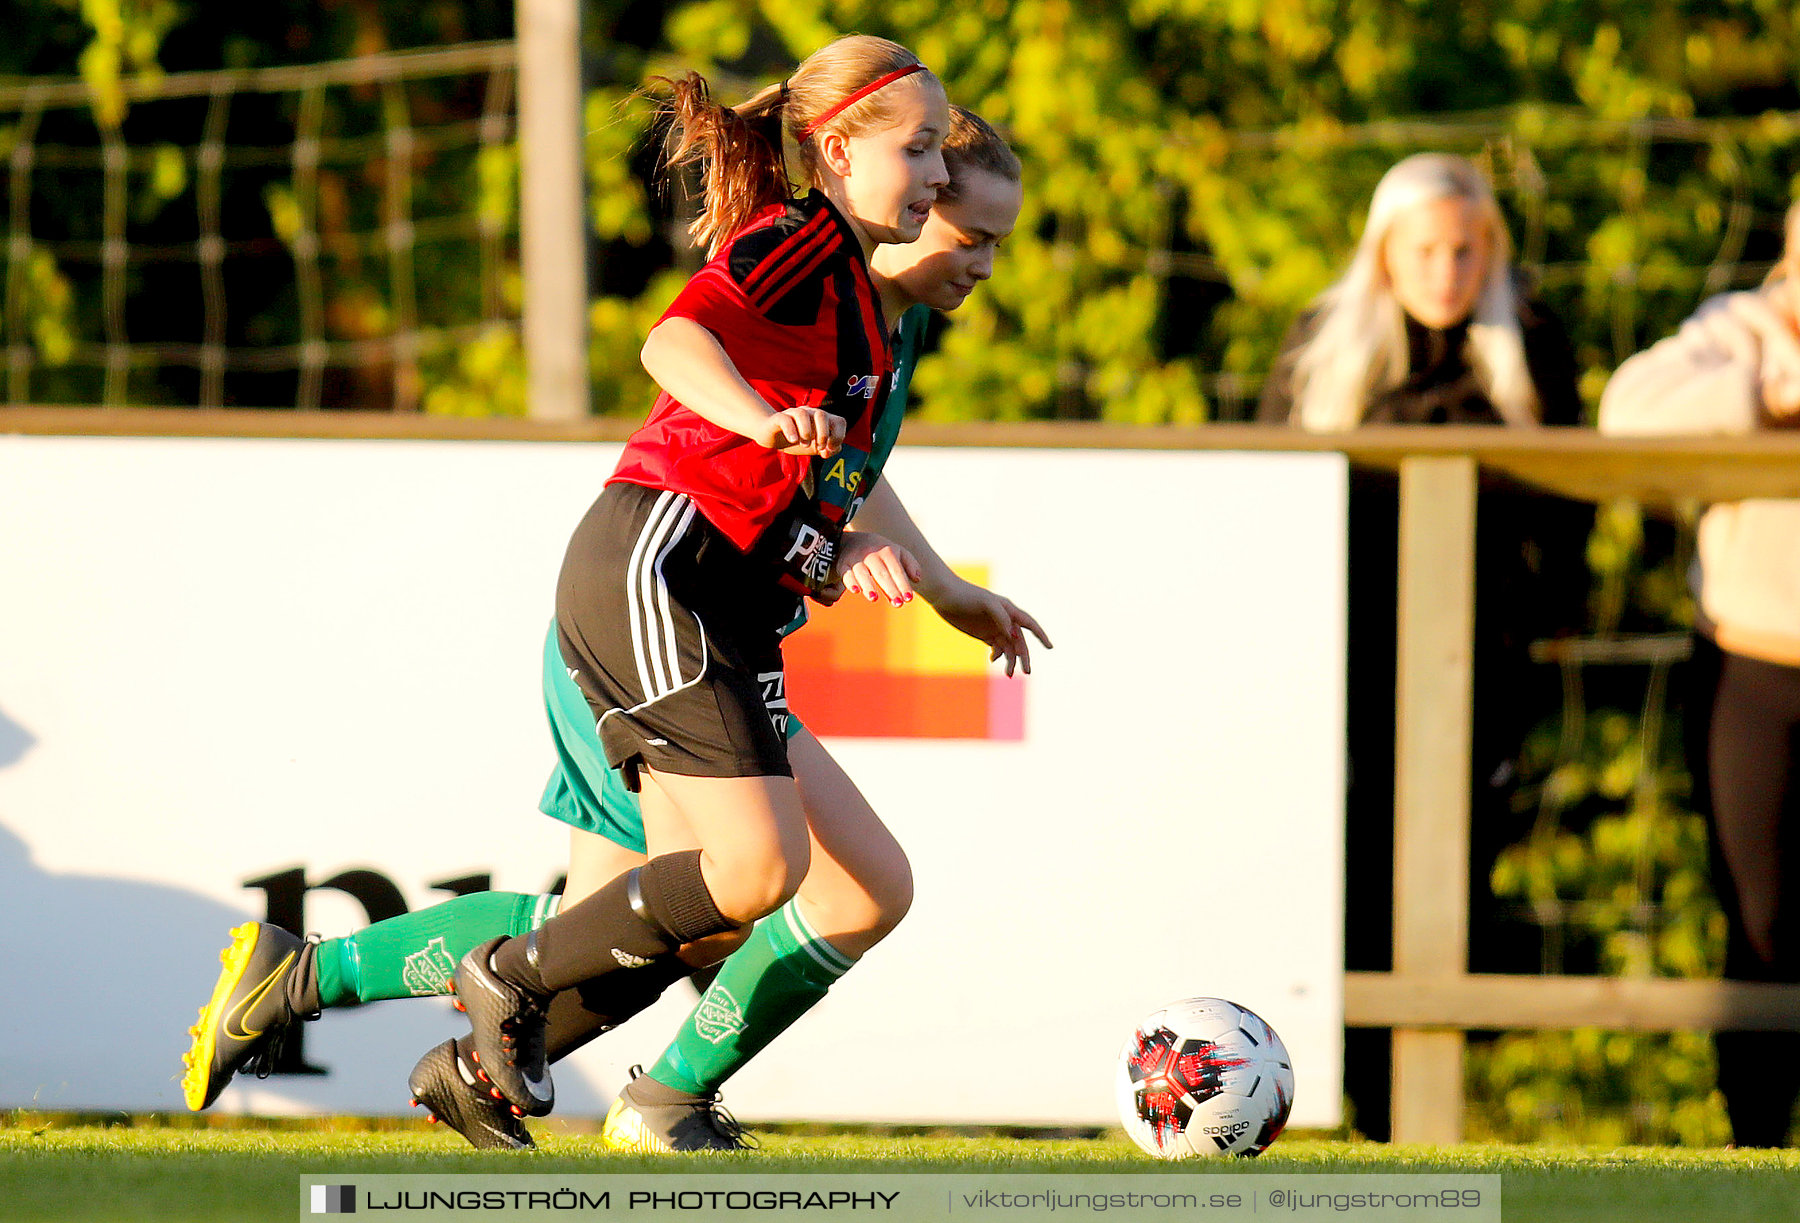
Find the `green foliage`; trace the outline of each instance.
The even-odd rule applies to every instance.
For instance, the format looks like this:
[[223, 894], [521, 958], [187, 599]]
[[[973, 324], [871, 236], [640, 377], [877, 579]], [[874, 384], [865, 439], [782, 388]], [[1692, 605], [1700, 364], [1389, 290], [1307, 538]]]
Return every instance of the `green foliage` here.
[[429, 414], [462, 417], [524, 417], [527, 413], [524, 358], [517, 332], [510, 327], [495, 325], [485, 329], [474, 339], [427, 354], [422, 362], [425, 384], [423, 407]]
[[633, 301], [599, 296], [591, 303], [589, 313], [590, 350], [589, 370], [594, 404], [632, 404], [634, 415], [645, 415], [658, 392], [637, 358], [646, 337], [686, 280], [679, 272], [665, 272], [654, 279], [646, 292]]
[[59, 366], [67, 363], [73, 352], [75, 340], [71, 323], [72, 295], [68, 281], [59, 270], [54, 259], [46, 252], [34, 251], [26, 266], [23, 314], [30, 320], [29, 339], [39, 358], [48, 365]]
[[[36, 249], [26, 261], [19, 277], [21, 309], [16, 320], [9, 320], [39, 361], [51, 366], [64, 365], [73, 353], [75, 338], [72, 325], [73, 296], [69, 282], [49, 252]], [[0, 339], [8, 334], [6, 328], [0, 327]]]
[[476, 161], [475, 211], [485, 229], [494, 233], [506, 233], [516, 228], [518, 219], [519, 161], [517, 145], [505, 144], [482, 149]]
[[[1714, 119], [1800, 101], [1787, 57], [1792, 15], [1773, 6], [1578, 2], [1425, 6], [1403, 0], [1279, 0], [1138, 0], [1120, 5], [1058, 0], [761, 0], [694, 0], [670, 8], [656, 71], [688, 66], [748, 90], [774, 79], [828, 37], [850, 30], [889, 34], [907, 43], [944, 76], [952, 96], [1005, 127], [1026, 163], [1026, 207], [992, 282], [966, 304], [915, 382], [921, 413], [938, 420], [1073, 417], [1137, 422], [1242, 415], [1290, 318], [1344, 266], [1375, 180], [1400, 156], [1430, 147], [1470, 153], [1490, 166], [1546, 303], [1572, 327], [1592, 400], [1613, 364], [1675, 326], [1705, 292], [1727, 286], [1707, 268], [1768, 259], [1796, 133], [1785, 121], [1655, 133], [1655, 120]], [[613, 176], [618, 216], [602, 227], [639, 243], [637, 188]], [[1391, 115], [1462, 115], [1457, 126], [1386, 124]], [[591, 159], [622, 140], [590, 141], [590, 175], [597, 186], [607, 181]]]
[[[1679, 720], [1667, 715], [1671, 660], [1605, 667], [1564, 660], [1562, 713], [1538, 726], [1521, 747], [1515, 808], [1533, 817], [1527, 835], [1498, 854], [1490, 874], [1491, 893], [1542, 930], [1544, 972], [1587, 969], [1616, 977], [1717, 977], [1724, 963], [1725, 921], [1707, 877], [1708, 835], [1704, 818], [1691, 811]], [[1730, 1139], [1708, 1034], [1625, 1033], [1583, 1030], [1509, 1033], [1472, 1044], [1466, 1066], [1470, 1136], [1489, 1140], [1714, 1145]], [[1593, 632], [1605, 639], [1631, 627], [1692, 625], [1693, 609], [1684, 578], [1692, 531], [1681, 531], [1668, 555], [1650, 555], [1645, 521], [1637, 505], [1621, 502], [1601, 506], [1588, 542]], [[1612, 705], [1620, 697], [1640, 701], [1635, 709]]]
[[160, 77], [162, 71], [157, 55], [164, 37], [179, 18], [179, 10], [172, 0], [78, 0], [81, 16], [93, 32], [92, 40], [80, 55], [80, 73], [93, 90], [93, 108], [96, 121], [103, 129], [116, 130], [124, 119], [127, 107], [121, 86], [127, 75], [150, 80]]
[[1575, 1143], [1602, 1146], [1649, 1145], [1720, 1146], [1731, 1136], [1720, 1097], [1712, 1088], [1714, 1068], [1711, 1038], [1697, 1033], [1646, 1034], [1580, 1030], [1509, 1034], [1471, 1048], [1465, 1085], [1474, 1104], [1467, 1129], [1470, 1140]]
[[[1590, 401], [1620, 359], [1673, 328], [1705, 293], [1754, 280], [1772, 254], [1800, 127], [1775, 110], [1798, 108], [1791, 8], [1746, 0], [1663, 0], [1648, 6], [1609, 0], [1490, 0], [1435, 6], [1404, 0], [685, 0], [656, 10], [618, 0], [587, 0], [584, 11], [593, 87], [585, 123], [592, 224], [603, 258], [596, 370], [625, 369], [640, 338], [616, 320], [641, 315], [658, 268], [692, 266], [693, 254], [666, 245], [679, 229], [647, 187], [645, 78], [691, 67], [712, 76], [728, 99], [775, 79], [828, 38], [853, 29], [898, 37], [941, 73], [953, 97], [1005, 127], [1025, 161], [1027, 207], [990, 283], [966, 304], [916, 380], [920, 412], [939, 420], [1061, 417], [1143, 422], [1243, 416], [1292, 316], [1344, 266], [1376, 179], [1396, 158], [1431, 147], [1469, 153], [1489, 165], [1542, 298], [1573, 330]], [[95, 122], [105, 132], [127, 123], [122, 82], [168, 69], [297, 62], [509, 32], [510, 6], [498, 0], [421, 7], [385, 1], [322, 8], [289, 0], [245, 8], [214, 0], [19, 0], [0, 74], [82, 73], [95, 86]], [[458, 201], [513, 258], [517, 152], [492, 146], [473, 158], [421, 163], [419, 199]], [[192, 195], [191, 133], [160, 135], [147, 108], [128, 120], [151, 163], [132, 176], [133, 216], [182, 213]], [[327, 270], [334, 338], [368, 339], [390, 290], [380, 265], [348, 260]], [[329, 252], [333, 227], [365, 233], [374, 185], [323, 167], [318, 231]], [[329, 103], [326, 131], [364, 130], [392, 96]], [[239, 342], [290, 342], [298, 322], [290, 295]], [[100, 339], [98, 292], [78, 281], [69, 324], [84, 342]], [[468, 253], [438, 257], [448, 304], [476, 280]], [[598, 389], [598, 409], [639, 414], [628, 379]], [[251, 192], [278, 203], [279, 176]], [[63, 201], [92, 215], [97, 201]]]
[[[383, 341], [414, 309], [426, 329], [499, 319], [503, 303], [491, 290], [507, 273], [482, 274], [498, 261], [516, 261], [516, 206], [493, 209], [493, 158], [478, 159], [471, 139], [433, 141], [436, 132], [469, 132], [485, 102], [478, 75], [413, 81], [400, 88], [332, 87], [318, 93], [317, 191], [295, 181], [292, 152], [301, 95], [249, 92], [194, 98], [127, 97], [134, 86], [180, 71], [307, 64], [403, 47], [511, 36], [511, 0], [403, 5], [390, 0], [323, 6], [296, 0], [242, 6], [225, 0], [19, 0], [8, 7], [7, 38], [0, 46], [0, 82], [81, 78], [92, 90], [85, 108], [54, 102], [41, 111], [17, 90], [0, 112], [0, 189], [11, 201], [11, 240], [0, 244], [0, 329], [31, 352], [27, 370], [8, 379], [8, 395], [40, 402], [194, 403], [199, 382], [188, 353], [203, 342], [292, 353], [306, 340], [354, 341], [331, 354], [322, 401], [327, 407], [392, 403], [411, 373], [394, 368]], [[267, 406], [297, 401], [295, 371], [264, 372], [265, 354], [227, 364], [222, 401]], [[387, 213], [402, 211], [419, 234], [398, 271], [388, 257]], [[102, 377], [100, 346], [119, 341], [135, 344], [128, 377]], [[383, 148], [384, 119], [405, 119], [421, 138]], [[303, 287], [295, 269], [302, 249], [317, 255], [319, 276]], [[223, 275], [208, 284], [200, 261], [214, 251], [224, 255]], [[410, 156], [409, 174], [388, 175], [388, 158], [398, 149]], [[209, 133], [225, 141], [222, 161], [202, 142]], [[110, 262], [121, 237], [127, 257]]]
[[[1707, 836], [1704, 821], [1675, 801], [1685, 789], [1687, 779], [1674, 743], [1645, 744], [1645, 728], [1659, 726], [1658, 719], [1604, 708], [1576, 714], [1581, 724], [1572, 736], [1565, 727], [1553, 746], [1548, 728], [1541, 728], [1526, 744], [1521, 759], [1528, 783], [1519, 790], [1519, 801], [1537, 804], [1537, 818], [1528, 837], [1500, 853], [1489, 878], [1495, 897], [1522, 902], [1550, 929], [1567, 929], [1574, 939], [1587, 943], [1593, 959], [1604, 972], [1617, 975], [1697, 977], [1717, 974], [1723, 962], [1724, 922], [1713, 901], [1706, 876]], [[1546, 969], [1560, 971], [1561, 952], [1552, 949]]]
[[590, 223], [596, 236], [604, 241], [620, 240], [639, 247], [651, 240], [653, 227], [645, 185], [632, 171], [630, 156], [649, 128], [652, 105], [640, 92], [614, 87], [605, 87], [589, 92], [585, 106], [585, 146]]
[[[1545, 932], [1545, 971], [1565, 971], [1565, 958], [1578, 956], [1609, 976], [1716, 977], [1723, 963], [1724, 923], [1706, 876], [1707, 834], [1703, 819], [1679, 803], [1687, 785], [1678, 747], [1656, 711], [1583, 710], [1578, 693], [1563, 712], [1563, 726], [1541, 726], [1522, 750], [1520, 804], [1538, 808], [1529, 836], [1501, 852], [1489, 877], [1494, 897], [1518, 902]], [[1509, 1033], [1472, 1046], [1468, 1062], [1471, 1136], [1501, 1140], [1713, 1144], [1729, 1139], [1721, 1102], [1714, 1091], [1711, 1038], [1696, 1033], [1612, 1033], [1588, 1030]]]

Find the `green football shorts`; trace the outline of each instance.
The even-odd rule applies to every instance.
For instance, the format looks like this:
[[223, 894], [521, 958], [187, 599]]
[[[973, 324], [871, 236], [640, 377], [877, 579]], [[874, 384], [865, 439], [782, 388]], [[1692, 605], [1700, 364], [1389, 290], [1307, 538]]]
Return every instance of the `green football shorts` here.
[[[557, 645], [554, 621], [546, 635], [542, 671], [542, 689], [557, 760], [539, 804], [539, 810], [576, 828], [599, 835], [639, 854], [647, 851], [638, 796], [627, 789], [617, 769], [610, 768], [596, 732], [594, 716], [583, 694], [570, 677]], [[789, 711], [788, 740], [800, 731], [801, 721]]]

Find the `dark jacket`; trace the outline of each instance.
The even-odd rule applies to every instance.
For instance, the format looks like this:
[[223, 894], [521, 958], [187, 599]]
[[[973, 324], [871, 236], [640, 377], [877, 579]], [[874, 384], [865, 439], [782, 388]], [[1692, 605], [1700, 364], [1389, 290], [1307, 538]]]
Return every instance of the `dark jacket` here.
[[[1468, 323], [1442, 330], [1429, 328], [1407, 316], [1406, 323], [1409, 352], [1408, 376], [1397, 386], [1377, 393], [1362, 418], [1365, 424], [1505, 424], [1482, 391], [1466, 356]], [[1575, 358], [1562, 324], [1539, 304], [1522, 303], [1520, 315], [1527, 367], [1539, 396], [1543, 425], [1576, 425], [1582, 420]], [[1288, 423], [1292, 412], [1292, 374], [1299, 352], [1316, 328], [1319, 312], [1315, 307], [1302, 313], [1290, 327], [1258, 403], [1258, 420], [1269, 423]]]

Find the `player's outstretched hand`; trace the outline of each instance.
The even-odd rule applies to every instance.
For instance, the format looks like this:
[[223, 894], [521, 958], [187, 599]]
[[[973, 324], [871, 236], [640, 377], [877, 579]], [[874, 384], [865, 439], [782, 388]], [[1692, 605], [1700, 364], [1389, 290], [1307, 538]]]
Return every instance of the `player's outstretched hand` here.
[[845, 419], [817, 407], [791, 407], [768, 417], [762, 434], [755, 439], [769, 448], [790, 454], [811, 455], [828, 458], [836, 454], [841, 447], [847, 428]]
[[974, 583], [958, 578], [958, 584], [932, 600], [933, 609], [951, 626], [990, 646], [990, 661], [1005, 659], [1005, 674], [1010, 677], [1018, 670], [1030, 675], [1031, 663], [1027, 632], [1036, 637], [1045, 648], [1054, 648], [1053, 644], [1033, 617], [1008, 599]]
[[837, 580], [851, 595], [865, 597], [872, 601], [885, 599], [897, 608], [913, 598], [915, 585], [923, 575], [922, 566], [909, 550], [879, 535], [861, 531], [845, 531], [840, 539], [837, 563]]

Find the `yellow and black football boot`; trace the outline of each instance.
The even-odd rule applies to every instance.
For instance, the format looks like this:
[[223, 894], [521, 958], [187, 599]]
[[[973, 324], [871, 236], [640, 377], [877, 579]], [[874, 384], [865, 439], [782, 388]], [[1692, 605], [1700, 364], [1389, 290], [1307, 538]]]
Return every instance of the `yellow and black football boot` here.
[[209, 1002], [200, 1010], [198, 1022], [188, 1030], [193, 1041], [184, 1057], [183, 1092], [187, 1106], [194, 1111], [204, 1110], [214, 1102], [235, 1073], [261, 1051], [271, 1052], [279, 1034], [300, 1018], [288, 1001], [297, 974], [309, 968], [313, 944], [275, 925], [250, 921], [232, 931], [232, 943], [220, 953], [223, 967]]

